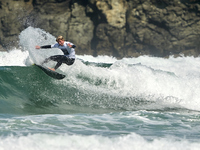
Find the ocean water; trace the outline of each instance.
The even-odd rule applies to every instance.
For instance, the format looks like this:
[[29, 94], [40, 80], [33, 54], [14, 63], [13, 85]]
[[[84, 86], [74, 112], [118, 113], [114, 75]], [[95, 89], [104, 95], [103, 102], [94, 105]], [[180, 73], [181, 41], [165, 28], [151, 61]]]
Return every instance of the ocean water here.
[[[184, 57], [174, 58], [172, 55], [169, 59], [146, 56], [142, 56], [137, 58], [125, 58], [118, 60], [112, 57], [104, 56], [93, 57], [89, 55], [78, 55], [74, 65], [68, 66], [63, 64], [58, 71], [63, 73], [67, 76], [62, 80], [56, 80], [49, 77], [32, 63], [39, 63], [49, 56], [60, 53], [58, 49], [46, 49], [36, 50], [35, 45], [53, 44], [55, 41], [55, 37], [41, 29], [29, 27], [20, 33], [19, 38], [19, 42], [20, 48], [14, 48], [7, 51], [9, 52], [0, 52], [0, 150], [61, 150], [65, 149], [80, 150], [103, 150], [101, 149], [117, 150], [196, 150], [200, 149], [200, 58], [188, 57]], [[46, 65], [53, 66], [53, 61]]]

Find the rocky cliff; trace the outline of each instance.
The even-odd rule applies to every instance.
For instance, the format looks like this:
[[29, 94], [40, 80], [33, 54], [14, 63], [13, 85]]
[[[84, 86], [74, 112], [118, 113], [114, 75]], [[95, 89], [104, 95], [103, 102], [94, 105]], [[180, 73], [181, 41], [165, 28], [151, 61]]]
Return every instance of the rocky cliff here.
[[200, 4], [199, 0], [117, 0], [0, 0], [0, 50], [4, 49], [5, 47], [18, 46], [17, 39], [20, 32], [29, 26], [37, 27], [43, 29], [56, 37], [59, 35], [63, 35], [65, 39], [77, 44], [76, 53], [79, 54], [90, 54], [95, 56], [100, 55], [111, 55], [118, 58], [127, 57], [136, 57], [142, 55], [149, 55], [162, 57], [166, 57], [170, 55], [178, 56], [180, 54], [198, 56], [200, 52]]

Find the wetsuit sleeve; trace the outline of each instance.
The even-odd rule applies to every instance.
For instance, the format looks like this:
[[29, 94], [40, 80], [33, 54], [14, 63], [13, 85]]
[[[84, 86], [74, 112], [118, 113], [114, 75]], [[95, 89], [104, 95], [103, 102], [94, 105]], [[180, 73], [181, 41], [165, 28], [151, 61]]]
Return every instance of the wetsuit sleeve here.
[[45, 48], [43, 49], [47, 48], [51, 48], [51, 45], [45, 45], [43, 46], [39, 47], [41, 48]]
[[72, 48], [75, 48], [77, 46], [73, 45], [72, 44]]

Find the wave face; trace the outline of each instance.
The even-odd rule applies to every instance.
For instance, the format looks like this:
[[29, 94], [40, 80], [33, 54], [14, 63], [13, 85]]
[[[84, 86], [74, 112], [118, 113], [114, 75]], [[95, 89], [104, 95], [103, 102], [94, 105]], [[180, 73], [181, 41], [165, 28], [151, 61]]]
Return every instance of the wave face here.
[[[2, 61], [0, 71], [2, 108], [9, 103], [11, 108], [7, 109], [1, 109], [0, 111], [16, 112], [22, 112], [26, 113], [32, 110], [35, 113], [41, 109], [50, 113], [54, 110], [69, 112], [73, 111], [77, 113], [77, 107], [85, 108], [92, 112], [93, 108], [106, 111], [109, 110], [139, 110], [143, 109], [147, 110], [160, 109], [158, 110], [173, 109], [183, 109], [200, 110], [199, 100], [200, 94], [200, 74], [199, 68], [200, 64], [199, 58], [185, 57], [175, 58], [171, 57], [168, 59], [143, 56], [136, 58], [125, 58], [121, 60], [117, 60], [111, 57], [101, 56], [95, 58], [91, 56], [77, 56], [77, 60], [73, 66], [62, 65], [59, 71], [66, 74], [66, 79], [59, 81], [55, 80], [49, 77], [36, 67], [31, 65], [34, 62], [39, 62], [50, 55], [52, 55], [58, 51], [57, 49], [53, 50], [35, 50], [35, 44], [47, 44], [52, 43], [55, 39], [54, 37], [42, 30], [29, 27], [20, 34], [20, 41], [23, 51], [15, 50], [8, 53], [2, 52], [0, 56]], [[9, 62], [8, 60], [15, 55], [15, 59]], [[70, 106], [70, 110], [65, 109]], [[55, 107], [53, 110], [50, 107]]]

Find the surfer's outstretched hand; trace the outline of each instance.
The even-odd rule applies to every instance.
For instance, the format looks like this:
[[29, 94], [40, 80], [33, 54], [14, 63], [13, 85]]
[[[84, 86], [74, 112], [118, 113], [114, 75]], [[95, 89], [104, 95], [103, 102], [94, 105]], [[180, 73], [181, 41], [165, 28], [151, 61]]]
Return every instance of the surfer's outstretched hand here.
[[40, 46], [36, 45], [35, 47], [36, 49], [40, 49]]
[[72, 45], [69, 43], [66, 45], [69, 46], [71, 49]]

